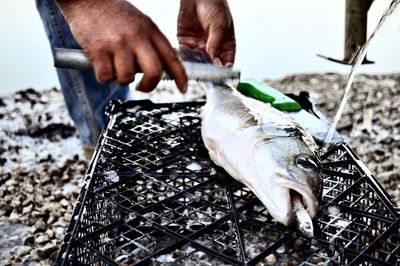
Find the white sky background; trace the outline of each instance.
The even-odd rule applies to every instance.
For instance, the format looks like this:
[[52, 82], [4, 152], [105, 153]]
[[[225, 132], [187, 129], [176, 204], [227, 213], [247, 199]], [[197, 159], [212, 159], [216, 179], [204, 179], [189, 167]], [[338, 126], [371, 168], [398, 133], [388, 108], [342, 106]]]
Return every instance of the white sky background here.
[[[296, 73], [323, 72], [335, 72], [348, 73], [349, 67], [333, 63], [317, 57], [317, 53], [340, 59], [343, 59], [344, 25], [344, 10], [345, 0], [253, 0], [249, 1], [239, 0], [229, 0], [234, 19], [237, 39], [237, 56], [235, 68], [242, 70], [242, 76], [260, 79], [266, 78], [273, 79]], [[1, 0], [0, 17], [0, 94], [29, 87], [44, 89], [59, 85], [52, 61], [48, 42], [33, 0]], [[378, 73], [400, 72], [400, 10], [397, 10], [388, 21], [371, 45], [368, 55], [369, 59], [377, 62], [373, 65], [362, 66], [361, 72]], [[130, 0], [155, 21], [174, 46], [177, 46], [176, 35], [176, 21], [179, 0]], [[375, 0], [369, 12], [368, 33], [374, 28], [390, 0]]]

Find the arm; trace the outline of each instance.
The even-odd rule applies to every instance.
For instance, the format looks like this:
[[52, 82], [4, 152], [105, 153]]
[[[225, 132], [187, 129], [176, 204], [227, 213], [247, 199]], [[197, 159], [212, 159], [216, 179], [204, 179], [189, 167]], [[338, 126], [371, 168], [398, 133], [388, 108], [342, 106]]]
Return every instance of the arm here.
[[184, 93], [187, 89], [187, 79], [184, 69], [171, 45], [150, 18], [128, 2], [124, 0], [56, 0], [67, 21], [76, 40], [87, 53], [92, 62], [97, 79], [104, 83], [116, 80], [121, 86], [132, 82], [136, 73], [136, 69], [138, 65], [144, 74], [137, 88], [139, 91], [149, 92], [156, 86], [160, 79], [163, 69], [170, 73], [179, 88]]

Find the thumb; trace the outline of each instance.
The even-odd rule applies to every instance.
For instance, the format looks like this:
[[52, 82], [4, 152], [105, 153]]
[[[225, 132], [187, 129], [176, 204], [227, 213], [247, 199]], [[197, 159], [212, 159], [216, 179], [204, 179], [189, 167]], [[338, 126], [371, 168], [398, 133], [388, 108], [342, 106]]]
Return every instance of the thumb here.
[[225, 31], [223, 26], [218, 25], [216, 26], [212, 26], [209, 28], [208, 37], [206, 45], [206, 52], [214, 64], [221, 65], [222, 65], [220, 57], [220, 54], [223, 43]]

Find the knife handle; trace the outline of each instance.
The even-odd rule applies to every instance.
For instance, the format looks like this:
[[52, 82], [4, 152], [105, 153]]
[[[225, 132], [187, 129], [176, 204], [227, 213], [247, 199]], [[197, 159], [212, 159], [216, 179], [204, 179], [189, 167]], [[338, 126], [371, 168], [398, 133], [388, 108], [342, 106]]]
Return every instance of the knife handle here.
[[[63, 68], [76, 69], [85, 70], [92, 69], [93, 67], [90, 60], [85, 51], [78, 49], [55, 48], [53, 53], [54, 57], [54, 66], [58, 68]], [[164, 71], [162, 74], [161, 79], [171, 79], [170, 75]], [[142, 73], [142, 71], [136, 67], [138, 73]]]
[[54, 66], [58, 68], [84, 69], [83, 70], [92, 68], [92, 66], [91, 62], [86, 53], [82, 50], [77, 49], [55, 48], [53, 53], [54, 55]]

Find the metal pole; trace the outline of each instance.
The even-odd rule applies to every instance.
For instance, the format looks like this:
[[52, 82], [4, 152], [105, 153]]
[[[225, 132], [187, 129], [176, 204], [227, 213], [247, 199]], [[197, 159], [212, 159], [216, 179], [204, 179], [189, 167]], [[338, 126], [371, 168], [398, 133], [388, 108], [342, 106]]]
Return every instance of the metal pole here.
[[345, 53], [344, 60], [350, 63], [357, 53], [359, 48], [365, 44], [367, 37], [367, 17], [368, 11], [373, 1], [374, 0], [346, 0], [345, 28]]

